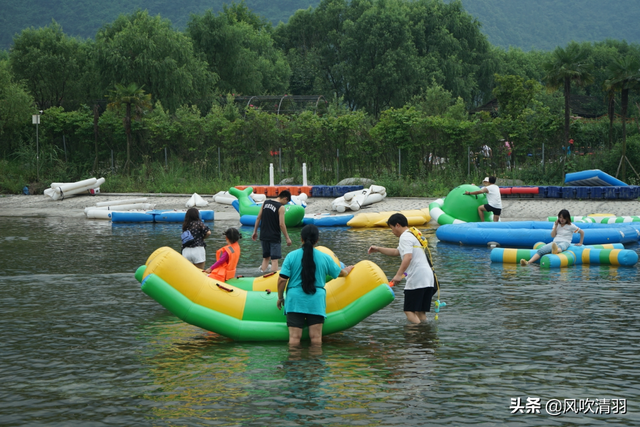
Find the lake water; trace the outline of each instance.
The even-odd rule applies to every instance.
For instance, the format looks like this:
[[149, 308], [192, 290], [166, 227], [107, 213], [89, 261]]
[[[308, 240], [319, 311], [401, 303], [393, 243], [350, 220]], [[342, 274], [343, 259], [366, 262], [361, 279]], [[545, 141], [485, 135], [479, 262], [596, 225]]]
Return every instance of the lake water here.
[[[133, 273], [158, 246], [179, 247], [180, 224], [113, 225], [105, 221], [68, 220], [57, 218], [0, 218], [0, 426], [198, 426], [287, 426], [560, 425], [639, 425], [640, 369], [640, 298], [638, 267], [579, 266], [553, 271], [489, 263], [489, 249], [437, 243], [432, 229], [427, 229], [446, 307], [441, 310], [439, 320], [416, 326], [408, 325], [402, 312], [402, 285], [396, 289], [396, 301], [351, 329], [325, 338], [321, 351], [310, 350], [306, 342], [300, 350], [290, 350], [286, 343], [238, 343], [183, 323], [141, 292]], [[399, 259], [365, 254], [370, 243], [395, 247], [397, 240], [388, 230], [354, 230], [344, 229], [321, 230], [321, 243], [333, 249], [341, 260], [350, 265], [362, 259], [372, 259], [391, 277], [399, 265]], [[240, 274], [253, 275], [261, 261], [259, 244], [250, 240], [251, 229], [242, 228]], [[222, 243], [222, 225], [210, 225], [214, 231], [208, 247], [208, 260]], [[299, 242], [299, 230], [292, 230], [292, 239]]]

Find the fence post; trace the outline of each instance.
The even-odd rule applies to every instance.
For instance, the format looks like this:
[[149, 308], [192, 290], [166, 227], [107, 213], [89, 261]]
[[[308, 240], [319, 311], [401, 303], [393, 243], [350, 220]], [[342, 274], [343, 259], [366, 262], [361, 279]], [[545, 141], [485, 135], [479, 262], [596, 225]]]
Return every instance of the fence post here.
[[339, 149], [337, 149], [336, 166], [336, 183], [339, 182]]
[[303, 182], [302, 184], [303, 186], [307, 186], [307, 168], [306, 163], [303, 163], [302, 166], [302, 178]]
[[221, 152], [220, 147], [217, 148], [218, 154], [218, 171], [219, 179], [221, 176]]
[[398, 168], [398, 176], [400, 180], [401, 178], [401, 148], [399, 148], [398, 151], [398, 163], [399, 161]]
[[545, 146], [543, 142], [542, 147], [542, 163], [543, 175], [545, 172], [545, 149], [544, 151]]
[[111, 153], [111, 168], [113, 174], [115, 172], [114, 161], [114, 153], [112, 148]]
[[167, 152], [167, 148], [165, 145], [164, 149], [165, 159], [165, 168], [168, 168], [168, 159]]
[[273, 163], [270, 163], [269, 170], [269, 184], [270, 186], [274, 186], [274, 172]]
[[279, 158], [279, 174], [281, 178], [282, 176], [283, 171], [282, 168], [282, 151], [281, 146], [278, 150]]
[[65, 162], [67, 162], [68, 161], [67, 156], [66, 144], [65, 135], [63, 135], [63, 146], [65, 157]]
[[468, 179], [470, 176], [470, 167], [471, 157], [470, 146], [467, 147], [468, 166]]

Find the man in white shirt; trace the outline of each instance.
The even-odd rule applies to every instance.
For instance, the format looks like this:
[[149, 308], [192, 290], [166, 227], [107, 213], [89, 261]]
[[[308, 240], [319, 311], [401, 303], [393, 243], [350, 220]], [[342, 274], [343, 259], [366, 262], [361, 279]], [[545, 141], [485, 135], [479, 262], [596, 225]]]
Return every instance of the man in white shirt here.
[[490, 212], [494, 213], [493, 220], [495, 222], [499, 221], [502, 209], [501, 195], [499, 187], [495, 184], [496, 180], [495, 176], [485, 177], [483, 181], [484, 188], [474, 192], [465, 191], [464, 195], [475, 195], [485, 193], [487, 194], [487, 203], [478, 207], [478, 214], [481, 222], [483, 222], [485, 212]]
[[407, 219], [403, 214], [397, 213], [390, 216], [387, 222], [393, 234], [399, 238], [399, 244], [397, 248], [388, 248], [376, 246], [371, 246], [368, 251], [369, 254], [377, 252], [390, 256], [400, 256], [402, 260], [400, 267], [391, 281], [392, 285], [400, 282], [406, 274], [406, 281], [404, 289], [404, 312], [409, 322], [416, 324], [426, 321], [426, 312], [429, 312], [433, 295], [437, 292], [433, 271], [428, 261], [422, 245], [409, 229]]

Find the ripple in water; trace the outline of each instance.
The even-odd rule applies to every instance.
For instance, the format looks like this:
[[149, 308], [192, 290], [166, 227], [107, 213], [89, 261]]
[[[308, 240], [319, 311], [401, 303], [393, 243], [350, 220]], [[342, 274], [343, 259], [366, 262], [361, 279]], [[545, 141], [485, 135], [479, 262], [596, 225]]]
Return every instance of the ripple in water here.
[[[327, 337], [321, 350], [291, 349], [284, 343], [238, 343], [183, 323], [141, 292], [132, 274], [158, 246], [179, 247], [179, 224], [113, 225], [99, 221], [0, 218], [0, 341], [0, 420], [2, 425], [144, 425], [163, 426], [186, 425], [379, 426], [402, 425], [511, 425], [638, 424], [638, 375], [635, 365], [640, 350], [638, 277], [637, 268], [582, 266], [552, 271], [490, 264], [488, 249], [431, 242], [431, 249], [442, 284], [441, 299], [447, 302], [438, 321], [409, 327], [402, 312], [402, 289], [397, 289], [394, 303], [349, 330]], [[391, 277], [399, 265], [399, 259], [365, 254], [369, 244], [395, 246], [398, 240], [387, 230], [353, 230], [341, 228], [321, 231], [321, 243], [333, 249], [346, 265], [371, 258]], [[545, 413], [544, 402], [553, 399], [627, 399], [627, 415], [566, 414], [554, 418]], [[250, 240], [251, 229], [243, 228], [241, 271], [251, 275], [260, 262], [260, 246]], [[511, 398], [541, 397], [541, 414], [510, 414]], [[222, 242], [221, 228], [214, 225], [208, 249], [209, 261]], [[291, 232], [295, 244], [284, 253], [298, 247], [299, 229]]]

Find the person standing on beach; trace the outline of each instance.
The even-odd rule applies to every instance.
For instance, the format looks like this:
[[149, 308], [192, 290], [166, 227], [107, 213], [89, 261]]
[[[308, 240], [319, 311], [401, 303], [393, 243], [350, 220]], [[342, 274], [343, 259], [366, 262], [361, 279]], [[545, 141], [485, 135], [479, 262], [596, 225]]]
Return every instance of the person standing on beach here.
[[580, 233], [580, 239], [579, 243], [576, 243], [576, 246], [582, 246], [584, 239], [584, 231], [571, 222], [571, 217], [569, 211], [563, 208], [559, 213], [551, 232], [552, 242], [542, 247], [533, 255], [529, 261], [521, 258], [520, 263], [522, 266], [526, 266], [537, 261], [539, 259], [544, 255], [549, 253], [556, 254], [566, 251], [571, 244], [574, 233]]
[[206, 258], [206, 245], [204, 241], [211, 233], [209, 227], [204, 224], [200, 218], [199, 212], [197, 208], [193, 207], [186, 212], [182, 228], [183, 232], [181, 236], [182, 242], [182, 255], [191, 262], [198, 268], [202, 270], [205, 264]]
[[398, 248], [388, 248], [371, 245], [368, 250], [369, 254], [376, 252], [389, 256], [400, 256], [402, 260], [399, 269], [391, 280], [392, 284], [398, 284], [406, 273], [406, 283], [404, 289], [404, 312], [409, 322], [416, 324], [426, 321], [426, 312], [429, 312], [433, 295], [437, 292], [433, 271], [428, 261], [422, 245], [409, 229], [407, 219], [402, 213], [397, 213], [390, 216], [387, 223], [394, 235], [399, 238]]
[[495, 176], [485, 177], [482, 184], [483, 184], [484, 188], [474, 192], [465, 191], [464, 195], [475, 195], [485, 193], [487, 194], [487, 203], [478, 207], [478, 214], [481, 222], [483, 222], [485, 212], [491, 212], [494, 214], [493, 219], [494, 222], [498, 222], [500, 218], [502, 207], [501, 196], [499, 187], [495, 184], [496, 180]]
[[261, 266], [259, 268], [260, 273], [264, 273], [270, 270], [278, 271], [278, 260], [282, 258], [281, 241], [281, 233], [285, 235], [287, 246], [291, 246], [292, 242], [288, 234], [284, 219], [285, 210], [285, 206], [291, 199], [291, 193], [287, 190], [283, 190], [275, 200], [266, 200], [256, 219], [252, 236], [252, 240], [257, 240], [257, 230], [260, 225], [260, 240], [262, 245], [263, 259]]

